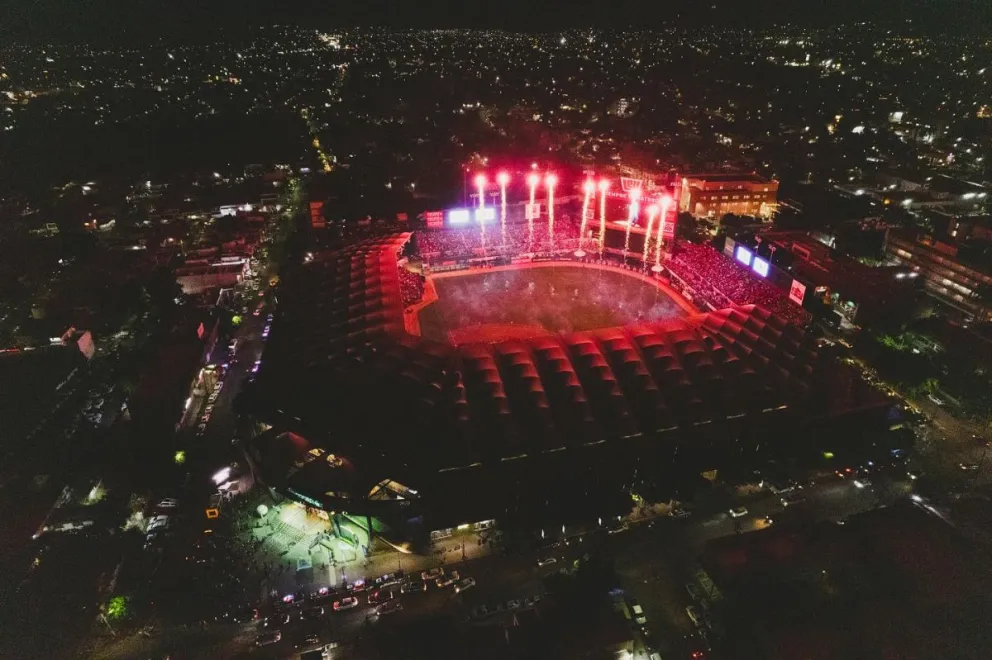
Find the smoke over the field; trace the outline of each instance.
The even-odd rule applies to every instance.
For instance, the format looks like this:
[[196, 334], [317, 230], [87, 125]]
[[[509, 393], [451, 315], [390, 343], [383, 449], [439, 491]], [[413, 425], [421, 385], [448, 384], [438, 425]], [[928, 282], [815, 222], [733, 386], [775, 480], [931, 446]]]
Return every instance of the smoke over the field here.
[[421, 314], [421, 325], [424, 336], [442, 340], [454, 329], [487, 324], [538, 326], [553, 332], [568, 332], [672, 318], [684, 315], [683, 310], [663, 292], [650, 284], [620, 273], [564, 266], [477, 273], [434, 281], [440, 299]]

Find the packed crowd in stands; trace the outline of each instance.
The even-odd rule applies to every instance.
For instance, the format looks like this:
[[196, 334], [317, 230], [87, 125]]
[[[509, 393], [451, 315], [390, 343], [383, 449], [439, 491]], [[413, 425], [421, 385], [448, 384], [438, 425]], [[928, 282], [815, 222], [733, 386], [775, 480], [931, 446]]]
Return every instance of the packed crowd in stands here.
[[398, 269], [401, 297], [404, 307], [409, 306], [418, 302], [423, 298], [424, 290], [424, 278], [420, 275], [409, 270], [404, 267]]
[[802, 326], [806, 325], [812, 320], [808, 312], [788, 299], [786, 293], [714, 249], [708, 245], [696, 245], [685, 241], [680, 243], [674, 257], [666, 264], [669, 270], [691, 287], [696, 295], [711, 302], [716, 307], [726, 307], [727, 303], [760, 305], [789, 322]]
[[415, 232], [418, 252], [427, 262], [530, 253], [539, 254], [576, 248], [580, 229], [567, 215], [556, 219], [553, 241], [549, 235], [547, 219], [533, 223], [533, 234], [528, 223], [507, 223], [504, 232], [498, 223], [486, 225], [484, 235], [478, 226], [455, 229], [426, 229]]
[[[786, 293], [707, 245], [698, 245], [683, 240], [675, 256], [665, 264], [676, 278], [689, 287], [697, 304], [705, 302], [717, 310], [732, 305], [758, 304], [789, 322], [805, 327], [811, 320], [809, 313], [788, 299]], [[549, 236], [546, 218], [534, 223], [532, 234], [527, 223], [507, 223], [504, 236], [499, 225], [487, 225], [485, 235], [478, 226], [461, 229], [434, 229], [418, 230], [415, 235], [419, 254], [429, 264], [450, 260], [462, 260], [503, 255], [563, 253], [578, 248], [579, 227], [565, 216], [556, 222], [553, 244]], [[595, 249], [595, 241], [591, 240], [583, 249]]]

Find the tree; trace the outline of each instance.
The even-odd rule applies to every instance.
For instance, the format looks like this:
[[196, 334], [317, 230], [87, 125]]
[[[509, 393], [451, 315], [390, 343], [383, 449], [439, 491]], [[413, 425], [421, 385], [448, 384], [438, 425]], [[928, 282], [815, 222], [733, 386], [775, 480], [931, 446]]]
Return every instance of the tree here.
[[108, 619], [116, 620], [123, 619], [128, 614], [128, 598], [124, 596], [114, 596], [106, 603], [106, 611], [105, 613]]
[[687, 212], [683, 212], [678, 214], [676, 219], [675, 234], [677, 238], [690, 239], [694, 237], [697, 230], [697, 222], [693, 216]]
[[720, 220], [720, 225], [722, 228], [735, 229], [741, 229], [748, 223], [747, 219], [741, 216], [727, 213]]

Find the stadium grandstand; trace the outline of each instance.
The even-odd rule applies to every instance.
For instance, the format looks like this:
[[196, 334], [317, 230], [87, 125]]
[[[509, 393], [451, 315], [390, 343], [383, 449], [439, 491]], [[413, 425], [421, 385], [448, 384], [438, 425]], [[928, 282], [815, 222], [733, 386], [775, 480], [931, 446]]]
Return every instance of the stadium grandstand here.
[[325, 509], [381, 516], [393, 503], [408, 516], [428, 516], [430, 528], [509, 515], [538, 515], [530, 502], [565, 497], [596, 482], [629, 483], [633, 472], [678, 468], [691, 471], [722, 467], [761, 447], [799, 445], [816, 433], [830, 433], [827, 421], [849, 414], [876, 414], [887, 406], [864, 382], [837, 373], [833, 365], [821, 362], [801, 328], [759, 306], [739, 303], [749, 295], [747, 287], [712, 277], [709, 257], [689, 261], [711, 285], [727, 287], [727, 307], [666, 320], [501, 341], [452, 344], [425, 339], [409, 332], [404, 316], [424, 288], [424, 279], [405, 268], [411, 233], [399, 233], [316, 254], [314, 260], [284, 279], [269, 342], [249, 397], [256, 427], [267, 430], [245, 444], [247, 453], [263, 481], [298, 501]]

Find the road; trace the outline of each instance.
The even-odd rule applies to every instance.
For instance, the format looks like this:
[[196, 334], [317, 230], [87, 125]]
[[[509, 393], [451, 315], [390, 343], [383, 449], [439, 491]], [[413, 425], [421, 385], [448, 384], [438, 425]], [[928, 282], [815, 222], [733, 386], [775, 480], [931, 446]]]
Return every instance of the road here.
[[[302, 607], [291, 608], [289, 624], [279, 624], [282, 641], [262, 648], [253, 647], [255, 636], [266, 630], [261, 621], [235, 625], [215, 625], [205, 629], [175, 630], [150, 638], [132, 637], [94, 657], [105, 658], [147, 657], [182, 650], [182, 657], [197, 658], [225, 657], [229, 658], [296, 658], [294, 645], [310, 632], [318, 635], [321, 643], [337, 642], [340, 646], [331, 657], [361, 658], [363, 645], [396, 630], [440, 620], [449, 625], [485, 625], [506, 622], [511, 614], [493, 615], [479, 622], [466, 623], [470, 610], [481, 603], [493, 608], [506, 601], [544, 594], [544, 578], [552, 572], [568, 567], [594, 544], [606, 549], [613, 559], [623, 589], [642, 604], [648, 619], [652, 646], [659, 649], [664, 657], [679, 657], [684, 635], [693, 631], [683, 609], [690, 603], [684, 585], [690, 578], [698, 555], [708, 539], [736, 534], [735, 521], [726, 512], [677, 520], [666, 517], [634, 524], [626, 531], [611, 535], [601, 531], [575, 538], [544, 552], [512, 556], [495, 555], [447, 567], [476, 578], [478, 585], [462, 594], [430, 586], [425, 594], [398, 594], [403, 610], [387, 616], [374, 616], [363, 593], [360, 606], [346, 612], [333, 612], [330, 602], [321, 603], [326, 611], [313, 622], [301, 618]], [[906, 497], [911, 491], [909, 479], [875, 478], [872, 484], [860, 489], [852, 480], [829, 478], [804, 489], [806, 501], [784, 508], [778, 495], [765, 494], [747, 502], [748, 515], [737, 519], [742, 533], [763, 529], [765, 516], [772, 516], [775, 525], [839, 519]], [[554, 556], [556, 563], [539, 569], [538, 557]]]
[[684, 636], [693, 633], [694, 629], [685, 612], [685, 607], [692, 603], [685, 588], [697, 567], [697, 559], [708, 540], [736, 534], [735, 521], [743, 534], [766, 528], [765, 517], [771, 517], [774, 525], [802, 525], [824, 520], [841, 521], [847, 516], [881, 506], [910, 494], [910, 480], [875, 478], [872, 484], [860, 489], [852, 480], [830, 477], [802, 490], [806, 500], [787, 507], [783, 506], [780, 496], [768, 494], [747, 503], [748, 515], [734, 520], [727, 512], [684, 520], [660, 521], [652, 527], [643, 524], [619, 536], [627, 536], [616, 548], [615, 563], [629, 597], [636, 598], [644, 608], [653, 645], [665, 658], [678, 657], [687, 650]]

